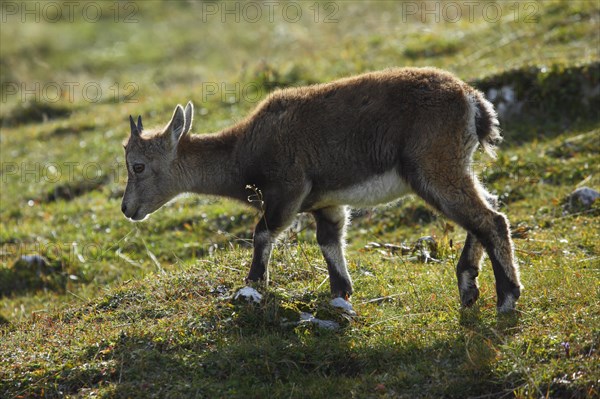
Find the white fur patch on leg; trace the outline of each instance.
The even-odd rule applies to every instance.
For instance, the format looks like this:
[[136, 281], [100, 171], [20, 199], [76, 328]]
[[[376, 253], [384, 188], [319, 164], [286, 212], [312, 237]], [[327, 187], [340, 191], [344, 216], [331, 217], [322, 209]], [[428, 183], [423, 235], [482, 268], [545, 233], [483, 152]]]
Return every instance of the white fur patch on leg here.
[[239, 290], [234, 296], [234, 300], [238, 300], [240, 297], [245, 299], [245, 300], [249, 302], [260, 303], [262, 299], [262, 295], [255, 289], [251, 287], [247, 286]]
[[461, 273], [460, 278], [460, 286], [461, 292], [464, 292], [468, 290], [473, 284], [477, 287], [477, 280], [472, 278], [470, 274], [466, 271]]
[[498, 313], [504, 313], [513, 311], [516, 307], [516, 301], [512, 294], [507, 294], [504, 301], [501, 306], [500, 305], [497, 309]]
[[260, 255], [262, 260], [264, 264], [268, 263], [272, 252], [273, 240], [271, 236], [268, 232], [262, 232], [254, 236], [254, 241], [260, 243], [264, 243], [264, 247], [263, 251]]

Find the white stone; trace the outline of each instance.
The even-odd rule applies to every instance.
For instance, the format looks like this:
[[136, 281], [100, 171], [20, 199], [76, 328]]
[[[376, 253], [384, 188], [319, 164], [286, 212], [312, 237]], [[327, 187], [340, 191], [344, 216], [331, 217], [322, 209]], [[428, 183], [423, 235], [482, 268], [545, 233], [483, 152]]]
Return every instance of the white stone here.
[[300, 315], [300, 323], [311, 323], [316, 325], [321, 328], [332, 330], [336, 330], [340, 328], [340, 326], [337, 322], [329, 320], [322, 320], [314, 317], [311, 313], [301, 312]]
[[248, 286], [241, 289], [235, 294], [234, 299], [236, 300], [241, 297], [245, 298], [248, 302], [260, 303], [262, 299], [262, 295], [256, 290], [253, 288]]
[[576, 208], [579, 206], [583, 206], [584, 209], [590, 209], [593, 203], [600, 197], [600, 193], [597, 191], [588, 187], [580, 187], [572, 192], [569, 197], [570, 208]]
[[346, 313], [352, 316], [355, 316], [356, 314], [351, 303], [343, 298], [341, 296], [330, 301], [330, 305], [334, 307], [343, 309], [345, 313]]

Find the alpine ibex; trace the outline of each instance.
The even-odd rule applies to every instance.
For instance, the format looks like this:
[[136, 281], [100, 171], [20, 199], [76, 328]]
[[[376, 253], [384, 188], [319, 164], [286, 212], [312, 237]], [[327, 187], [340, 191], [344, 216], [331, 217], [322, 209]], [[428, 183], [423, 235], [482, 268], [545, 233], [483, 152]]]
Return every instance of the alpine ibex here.
[[334, 296], [347, 298], [353, 291], [344, 253], [344, 238], [348, 217], [347, 206], [365, 207], [389, 202], [409, 192], [416, 193], [437, 210], [467, 230], [468, 235], [456, 269], [462, 306], [471, 306], [480, 297], [477, 280], [484, 249], [491, 260], [496, 281], [498, 312], [513, 310], [522, 290], [507, 218], [497, 210], [495, 198], [484, 189], [471, 170], [472, 155], [479, 144], [492, 156], [495, 142], [501, 140], [495, 110], [481, 93], [449, 73], [435, 68], [396, 68], [347, 78], [324, 84], [278, 90], [271, 94], [244, 120], [215, 134], [192, 135], [193, 104], [177, 105], [169, 123], [162, 129], [144, 130], [140, 116], [136, 124], [130, 115], [131, 134], [125, 145], [128, 180], [122, 204], [123, 214], [133, 220], [142, 220], [180, 193], [188, 192], [223, 196], [247, 202], [250, 186], [261, 192], [261, 203], [251, 203], [263, 212], [254, 232], [254, 253], [247, 281], [268, 279], [267, 267], [273, 244], [279, 234], [288, 227], [298, 212], [311, 212], [317, 221], [317, 238], [328, 267], [331, 291]]

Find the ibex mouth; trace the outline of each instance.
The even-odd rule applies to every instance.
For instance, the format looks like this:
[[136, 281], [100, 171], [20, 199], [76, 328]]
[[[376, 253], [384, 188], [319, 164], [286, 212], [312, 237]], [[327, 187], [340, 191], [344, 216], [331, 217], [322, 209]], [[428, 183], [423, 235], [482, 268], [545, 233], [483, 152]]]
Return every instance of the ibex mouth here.
[[126, 208], [127, 209], [122, 209], [124, 216], [131, 221], [140, 221], [144, 219], [147, 215], [142, 215], [139, 208], [136, 209], [132, 212], [131, 210]]
[[136, 222], [145, 220], [149, 215], [150, 214], [142, 214], [138, 209], [132, 216], [128, 217], [131, 220]]
[[133, 221], [139, 221], [143, 218], [140, 218], [137, 212], [135, 214], [127, 218], [130, 220]]

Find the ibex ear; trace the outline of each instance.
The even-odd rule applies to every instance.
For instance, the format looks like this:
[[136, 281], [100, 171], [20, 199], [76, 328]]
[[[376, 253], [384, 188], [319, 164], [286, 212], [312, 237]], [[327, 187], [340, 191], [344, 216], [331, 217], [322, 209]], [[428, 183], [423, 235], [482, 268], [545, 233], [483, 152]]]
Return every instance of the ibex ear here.
[[194, 107], [191, 101], [189, 101], [186, 106], [185, 109], [185, 125], [184, 129], [183, 134], [187, 134], [190, 130], [192, 126], [193, 116]]
[[182, 106], [178, 104], [174, 111], [172, 118], [167, 127], [166, 130], [171, 136], [173, 144], [177, 144], [183, 135], [184, 134], [185, 120], [184, 110]]
[[138, 117], [137, 126], [137, 128], [140, 133], [143, 131], [142, 118], [140, 114]]
[[131, 135], [134, 136], [139, 137], [141, 132], [141, 118], [140, 116], [139, 123], [139, 127], [137, 126], [136, 125], [131, 115], [129, 117], [130, 121]]

